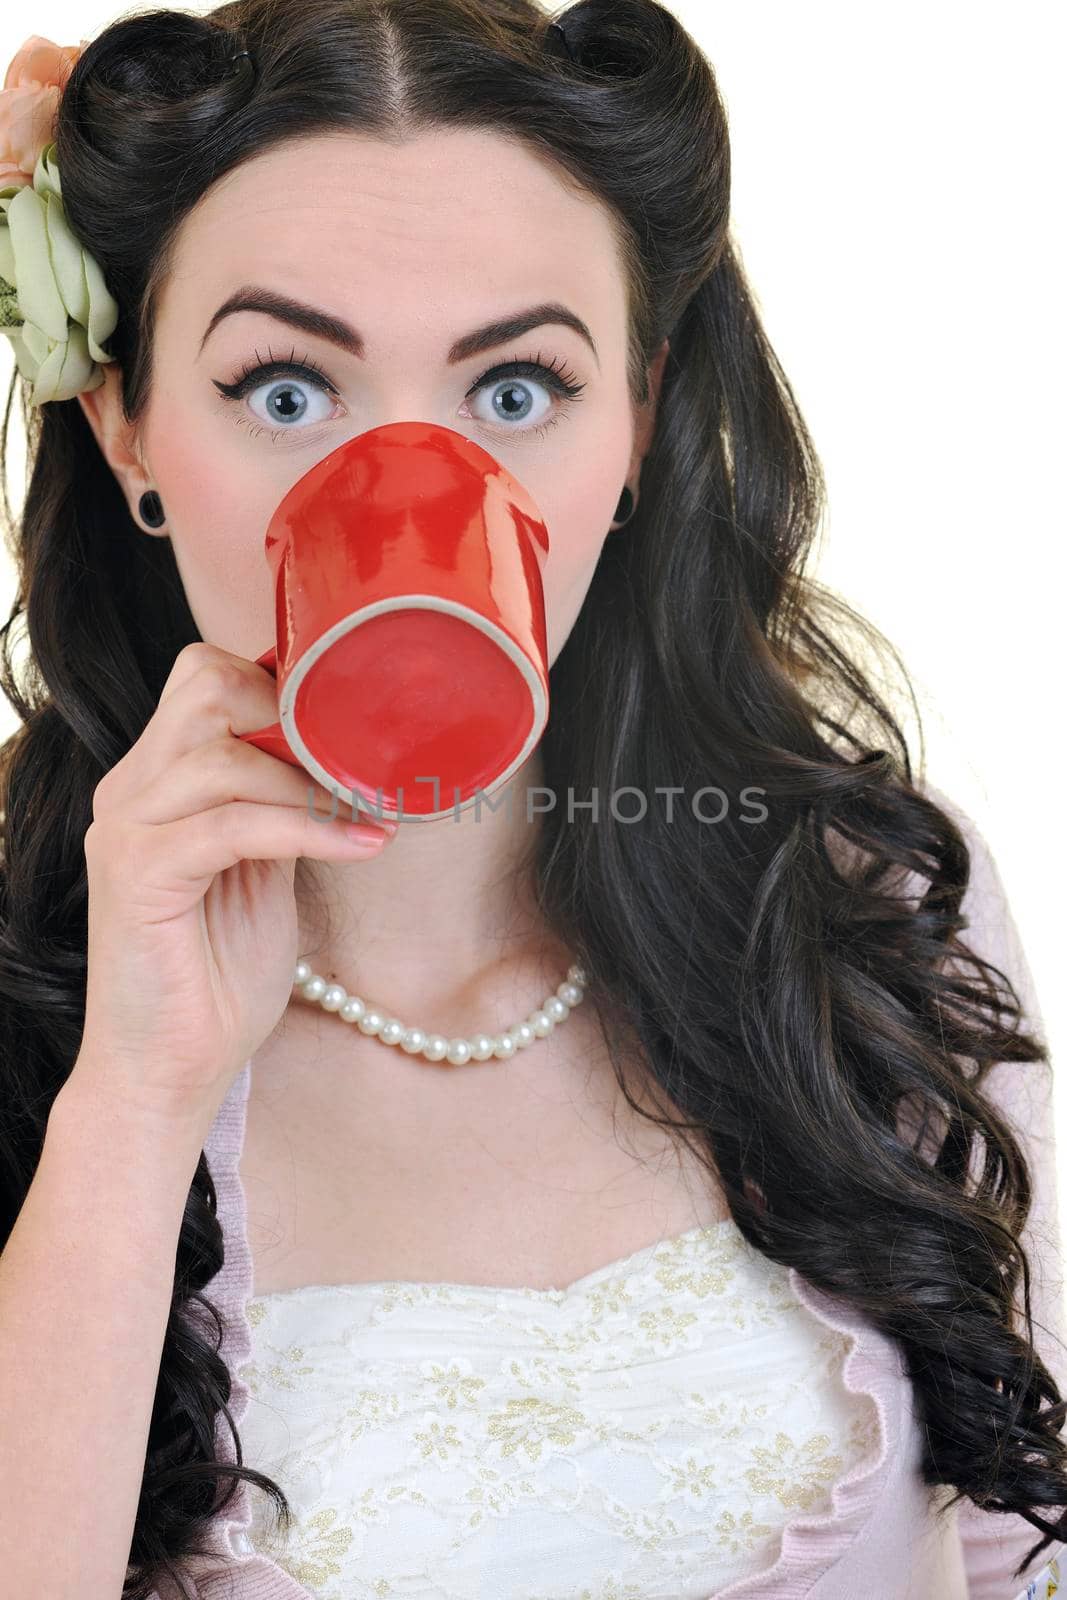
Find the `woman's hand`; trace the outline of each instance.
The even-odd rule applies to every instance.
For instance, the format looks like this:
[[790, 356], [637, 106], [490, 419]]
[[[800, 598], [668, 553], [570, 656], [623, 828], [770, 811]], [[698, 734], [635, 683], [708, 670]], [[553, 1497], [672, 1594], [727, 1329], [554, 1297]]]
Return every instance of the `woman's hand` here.
[[239, 1070], [276, 1025], [291, 997], [298, 936], [294, 883], [296, 857], [348, 862], [376, 855], [392, 835], [385, 828], [361, 823], [362, 842], [354, 843], [344, 829], [352, 824], [332, 794], [303, 771], [234, 736], [277, 720], [277, 687], [267, 669], [215, 646], [198, 641], [179, 652], [154, 714], [134, 746], [98, 783], [84, 843], [88, 875], [88, 963], [84, 1035], [74, 1071], [124, 1106], [141, 1106], [146, 1115], [191, 1117], [207, 1128]]

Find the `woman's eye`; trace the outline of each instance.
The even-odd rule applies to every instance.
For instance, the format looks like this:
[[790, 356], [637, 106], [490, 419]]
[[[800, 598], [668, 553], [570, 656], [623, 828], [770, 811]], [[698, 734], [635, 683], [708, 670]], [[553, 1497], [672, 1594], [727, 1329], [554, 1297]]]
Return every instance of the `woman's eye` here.
[[[572, 376], [558, 366], [541, 362], [515, 361], [495, 368], [481, 377], [468, 393], [468, 399], [485, 391], [487, 408], [477, 418], [500, 430], [519, 433], [530, 432], [542, 435], [559, 420], [562, 410], [579, 397], [585, 385], [574, 381]], [[551, 396], [546, 401], [537, 397], [538, 390]]]
[[[297, 431], [330, 418], [335, 413], [337, 391], [323, 373], [309, 362], [258, 360], [229, 383], [212, 380], [220, 393], [229, 400], [248, 400], [254, 418], [276, 432]], [[248, 417], [238, 416], [235, 420], [250, 426], [254, 435], [261, 431]]]

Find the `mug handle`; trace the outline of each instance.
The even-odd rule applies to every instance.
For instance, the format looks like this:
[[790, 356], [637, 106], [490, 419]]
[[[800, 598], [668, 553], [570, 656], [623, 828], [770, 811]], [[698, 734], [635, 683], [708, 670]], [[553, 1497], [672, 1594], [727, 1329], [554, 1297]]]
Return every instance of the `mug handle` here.
[[[236, 735], [244, 741], [298, 767], [300, 762], [291, 749], [286, 739], [280, 721], [266, 727]], [[277, 672], [276, 646], [272, 645], [267, 651], [257, 658], [255, 664], [265, 668], [276, 678]]]

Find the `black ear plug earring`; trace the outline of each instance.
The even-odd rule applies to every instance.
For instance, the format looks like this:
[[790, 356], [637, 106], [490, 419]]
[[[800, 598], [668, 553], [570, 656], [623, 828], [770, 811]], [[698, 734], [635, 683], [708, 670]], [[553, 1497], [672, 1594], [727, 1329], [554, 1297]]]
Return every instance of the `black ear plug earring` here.
[[152, 489], [141, 494], [139, 502], [139, 513], [142, 519], [148, 527], [156, 528], [162, 526], [165, 520], [165, 515], [159, 494]]
[[628, 486], [624, 486], [620, 497], [615, 515], [614, 522], [624, 523], [629, 520], [635, 508], [635, 501], [633, 493]]

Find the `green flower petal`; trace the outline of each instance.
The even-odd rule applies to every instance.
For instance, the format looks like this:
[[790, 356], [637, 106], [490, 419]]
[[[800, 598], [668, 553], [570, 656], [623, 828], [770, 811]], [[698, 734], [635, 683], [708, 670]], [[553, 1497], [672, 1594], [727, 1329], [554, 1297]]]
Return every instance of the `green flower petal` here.
[[46, 358], [39, 366], [31, 395], [31, 404], [40, 405], [54, 398], [54, 391], [63, 365], [65, 354], [65, 344], [56, 344], [52, 348]]
[[31, 381], [35, 378], [39, 363], [29, 352], [26, 346], [24, 336], [24, 329], [16, 330], [9, 335], [19, 373], [23, 378]]
[[27, 321], [35, 323], [57, 341], [66, 337], [67, 313], [55, 283], [50, 262], [44, 202], [33, 188], [26, 187], [12, 199], [8, 212], [8, 229], [18, 265], [17, 284], [19, 306]]
[[102, 343], [115, 331], [119, 318], [119, 305], [107, 288], [102, 270], [95, 257], [83, 250], [81, 257], [89, 302], [89, 311], [87, 319], [88, 347], [95, 361], [107, 363], [116, 358], [102, 349]]
[[34, 371], [47, 359], [53, 344], [47, 335], [33, 323], [25, 322], [21, 330], [22, 340], [27, 360], [35, 362]]
[[39, 155], [34, 171], [33, 180], [33, 188], [43, 196], [51, 193], [61, 198], [61, 189], [59, 172], [55, 157], [55, 143], [53, 142], [43, 148]]
[[46, 231], [49, 245], [51, 266], [56, 285], [68, 315], [84, 325], [88, 317], [88, 293], [82, 266], [82, 248], [71, 230], [63, 209], [62, 202], [55, 194], [45, 198]]
[[56, 400], [69, 399], [89, 386], [94, 364], [88, 348], [86, 330], [78, 324], [72, 324], [70, 336], [64, 345], [56, 347], [62, 357], [62, 363], [48, 398]]

